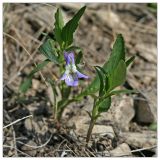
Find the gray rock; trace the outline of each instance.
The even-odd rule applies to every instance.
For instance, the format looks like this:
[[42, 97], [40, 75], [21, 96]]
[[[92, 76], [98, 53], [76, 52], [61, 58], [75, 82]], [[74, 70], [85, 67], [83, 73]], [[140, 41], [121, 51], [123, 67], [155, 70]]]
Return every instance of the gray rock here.
[[111, 126], [99, 125], [95, 125], [93, 129], [92, 134], [103, 135], [107, 135], [111, 138], [113, 139], [115, 136], [115, 134], [113, 128]]
[[126, 143], [132, 146], [141, 148], [152, 147], [156, 145], [157, 143], [157, 137], [156, 132], [152, 131], [143, 131], [142, 133], [136, 132], [124, 132], [119, 135], [124, 139]]
[[132, 155], [130, 147], [129, 148], [128, 144], [124, 143], [122, 144], [121, 144], [113, 150], [111, 152], [110, 150], [110, 155], [114, 157], [127, 156], [131, 156]]
[[139, 94], [135, 99], [134, 102], [135, 114], [135, 118], [134, 118], [137, 123], [142, 123], [146, 124], [153, 123], [155, 119], [154, 120], [154, 116], [151, 110], [151, 106], [152, 107], [149, 103], [146, 97], [140, 93]]
[[[111, 138], [114, 138], [115, 136], [115, 134], [113, 128], [111, 126], [101, 125], [95, 125], [92, 131], [92, 135], [100, 135], [102, 136], [107, 135]], [[83, 124], [76, 126], [76, 132], [79, 136], [80, 135], [86, 136], [87, 134], [87, 133], [89, 126], [88, 124]]]
[[25, 120], [24, 124], [26, 129], [30, 131], [32, 130], [32, 120], [29, 118]]
[[119, 100], [120, 101], [116, 104], [115, 104], [113, 112], [114, 120], [117, 124], [119, 127], [120, 128], [125, 131], [128, 131], [129, 129], [129, 124], [130, 122], [133, 118], [135, 114], [134, 108], [133, 105], [133, 98], [125, 95]]

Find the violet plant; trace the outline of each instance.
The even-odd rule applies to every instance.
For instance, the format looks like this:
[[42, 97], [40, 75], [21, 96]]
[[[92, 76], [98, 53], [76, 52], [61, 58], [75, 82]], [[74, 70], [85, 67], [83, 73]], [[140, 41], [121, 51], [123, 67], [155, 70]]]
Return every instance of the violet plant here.
[[[54, 63], [58, 65], [59, 71], [58, 80], [54, 79], [48, 79], [48, 82], [51, 86], [53, 91], [54, 97], [54, 102], [53, 106], [54, 110], [54, 116], [57, 121], [60, 122], [63, 112], [67, 105], [73, 102], [82, 100], [83, 96], [91, 96], [94, 100], [93, 109], [91, 113], [87, 112], [91, 119], [86, 140], [87, 144], [88, 143], [95, 123], [97, 119], [103, 112], [107, 112], [111, 105], [111, 97], [118, 94], [125, 93], [131, 93], [136, 91], [130, 90], [116, 90], [116, 88], [124, 83], [126, 78], [126, 70], [130, 63], [134, 60], [134, 56], [126, 60], [125, 55], [125, 46], [123, 38], [121, 34], [118, 34], [115, 42], [109, 59], [102, 67], [98, 66], [94, 66], [96, 73], [94, 80], [83, 90], [82, 90], [80, 94], [74, 95], [70, 94], [73, 87], [78, 87], [80, 79], [86, 80], [87, 79], [93, 79], [89, 76], [84, 73], [81, 73], [80, 69], [78, 66], [81, 62], [83, 58], [83, 53], [81, 48], [73, 45], [73, 37], [74, 33], [78, 26], [79, 21], [85, 10], [87, 6], [84, 6], [74, 15], [72, 19], [65, 24], [64, 23], [61, 11], [60, 9], [57, 9], [55, 16], [54, 30], [53, 31], [54, 37], [50, 37], [45, 40], [39, 49], [40, 53], [44, 55], [46, 59], [35, 67], [28, 76], [26, 80], [21, 84], [20, 88], [21, 92], [25, 93], [32, 85], [32, 79], [35, 73], [41, 70], [49, 63]], [[60, 90], [60, 95], [61, 99], [57, 101], [58, 94]]]

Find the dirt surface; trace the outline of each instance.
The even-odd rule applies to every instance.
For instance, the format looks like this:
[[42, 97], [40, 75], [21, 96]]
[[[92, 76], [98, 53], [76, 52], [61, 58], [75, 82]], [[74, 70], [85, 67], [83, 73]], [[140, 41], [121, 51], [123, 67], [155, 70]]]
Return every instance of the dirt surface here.
[[75, 35], [75, 43], [84, 49], [84, 62], [83, 66], [87, 75], [90, 75], [91, 79], [80, 84], [78, 88], [74, 88], [71, 93], [75, 94], [79, 88], [80, 89], [88, 85], [94, 77], [94, 72], [91, 66], [103, 64], [109, 56], [117, 33], [121, 33], [124, 37], [126, 45], [126, 52], [127, 58], [136, 54], [136, 59], [132, 65], [128, 70], [126, 82], [123, 87], [137, 89], [140, 94], [124, 95], [117, 97], [113, 97], [114, 101], [109, 111], [101, 116], [94, 128], [92, 137], [88, 147], [85, 144], [86, 133], [89, 122], [89, 118], [85, 110], [91, 111], [93, 99], [89, 97], [85, 97], [83, 101], [79, 103], [72, 103], [66, 109], [63, 115], [62, 122], [60, 130], [57, 129], [53, 114], [52, 102], [53, 98], [50, 87], [45, 85], [44, 78], [53, 76], [60, 78], [56, 65], [50, 64], [40, 73], [35, 74], [32, 82], [32, 87], [25, 95], [19, 94], [19, 86], [33, 68], [35, 63], [39, 63], [45, 58], [37, 51], [45, 37], [42, 32], [52, 35], [54, 20], [54, 14], [58, 6], [61, 8], [66, 21], [70, 19], [73, 15], [83, 4], [63, 3], [65, 4], [23, 4], [4, 4], [3, 21], [3, 127], [3, 153], [4, 157], [106, 157], [112, 156], [119, 157], [125, 156], [136, 157], [146, 157], [157, 156], [156, 148], [157, 146], [157, 134], [156, 130], [151, 129], [150, 125], [157, 121], [157, 27], [157, 22], [156, 11], [149, 8], [147, 4], [86, 4], [87, 8], [84, 15], [80, 21], [79, 27]]

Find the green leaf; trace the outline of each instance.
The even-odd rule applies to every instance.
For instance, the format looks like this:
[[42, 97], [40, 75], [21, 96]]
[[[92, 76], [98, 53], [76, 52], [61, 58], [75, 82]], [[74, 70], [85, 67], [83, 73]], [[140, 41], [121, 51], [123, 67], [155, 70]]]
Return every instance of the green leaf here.
[[109, 84], [109, 79], [107, 75], [105, 78], [105, 90], [107, 93], [110, 87]]
[[59, 64], [59, 61], [57, 53], [55, 49], [55, 45], [54, 47], [55, 41], [51, 39], [47, 39], [40, 47], [39, 50], [46, 58], [53, 62], [57, 64]]
[[31, 87], [32, 83], [32, 77], [28, 77], [20, 86], [20, 88], [19, 88], [22, 93], [24, 93]]
[[[124, 60], [125, 58], [125, 47], [124, 40], [121, 34], [117, 35], [117, 38], [113, 46], [113, 49], [111, 55], [109, 59], [109, 61], [105, 62], [104, 66], [103, 64], [103, 69], [108, 73], [112, 73], [112, 71], [118, 64], [121, 59]], [[81, 98], [81, 97], [95, 93], [99, 90], [100, 85], [100, 81], [98, 77], [98, 76], [97, 74], [95, 78], [88, 87], [79, 95], [78, 96], [77, 98]], [[107, 89], [107, 86], [106, 87]]]
[[100, 69], [96, 69], [99, 68], [95, 66], [96, 71], [98, 75], [100, 82], [99, 95], [100, 96], [102, 96], [104, 94], [103, 89], [104, 91], [104, 82], [102, 73], [98, 70]]
[[113, 46], [113, 49], [110, 57], [108, 62], [105, 63], [103, 67], [107, 73], [108, 72], [109, 74], [113, 73], [111, 72], [116, 68], [119, 63], [120, 60], [124, 60], [125, 62], [125, 47], [124, 40], [121, 34], [119, 34], [118, 33], [117, 38]]
[[48, 79], [49, 84], [50, 83], [52, 90], [54, 94], [54, 96], [58, 96], [58, 94], [56, 88], [55, 83], [52, 79]]
[[83, 57], [83, 53], [80, 51], [76, 57], [75, 63], [77, 64], [81, 64], [80, 63]]
[[109, 82], [108, 75], [104, 68], [103, 68], [99, 66], [95, 66], [100, 69], [103, 74], [103, 77], [102, 75], [104, 82], [104, 91], [107, 92], [109, 88]]
[[148, 3], [147, 6], [149, 10], [155, 13], [157, 13], [157, 3]]
[[58, 109], [65, 107], [68, 101], [67, 99], [63, 99], [59, 101], [58, 100], [58, 104], [57, 102]]
[[71, 87], [66, 85], [63, 85], [63, 88], [61, 92], [62, 92], [62, 95], [63, 99], [68, 99], [70, 95], [71, 89]]
[[110, 91], [110, 95], [115, 95], [124, 93], [125, 94], [126, 94], [138, 93], [138, 91], [136, 90], [131, 90], [125, 89], [123, 90], [115, 90], [111, 92]]
[[47, 59], [42, 62], [43, 63], [37, 64], [37, 66], [30, 72], [29, 77], [33, 76], [34, 74], [44, 68], [50, 61], [51, 60]]
[[111, 90], [115, 88], [120, 85], [121, 85], [125, 82], [126, 76], [126, 65], [124, 61], [122, 60], [120, 60], [118, 65], [113, 71], [109, 77], [109, 81], [110, 89], [108, 90]]
[[54, 26], [55, 24], [54, 33], [55, 37], [60, 46], [61, 46], [63, 41], [62, 38], [62, 34], [61, 36], [62, 32], [62, 29], [64, 25], [63, 17], [60, 9], [58, 8], [56, 13], [55, 14], [55, 21]]
[[63, 26], [62, 33], [62, 38], [66, 45], [66, 46], [70, 46], [68, 45], [72, 44], [73, 40], [73, 34], [77, 28], [78, 27], [78, 23], [86, 8], [86, 6], [85, 6], [81, 8], [74, 16], [69, 22], [68, 21], [64, 27]]
[[127, 67], [134, 61], [135, 57], [136, 56], [133, 56], [129, 58], [126, 62], [126, 67]]
[[111, 105], [111, 97], [109, 97], [107, 98], [103, 100], [102, 99], [98, 106], [99, 108], [98, 107], [98, 112], [102, 113], [103, 112], [107, 112]]
[[153, 8], [153, 9], [157, 9], [157, 3], [148, 3], [147, 6]]
[[80, 47], [72, 45], [73, 46], [70, 46], [64, 50], [68, 51], [71, 51], [82, 52], [82, 49]]
[[107, 71], [106, 73], [105, 69], [101, 68], [103, 67], [97, 66], [95, 67], [97, 68], [105, 75], [107, 75]]
[[157, 131], [157, 122], [153, 122], [149, 127], [150, 130]]
[[44, 67], [51, 61], [47, 59], [48, 60], [46, 60], [39, 64], [32, 70], [28, 76], [25, 81], [22, 82], [19, 88], [22, 93], [24, 93], [31, 87], [32, 83], [32, 79], [35, 73], [39, 71]]
[[62, 114], [64, 109], [65, 109], [66, 106], [75, 101], [74, 99], [64, 99], [60, 100], [57, 104], [58, 114], [59, 119], [60, 118]]

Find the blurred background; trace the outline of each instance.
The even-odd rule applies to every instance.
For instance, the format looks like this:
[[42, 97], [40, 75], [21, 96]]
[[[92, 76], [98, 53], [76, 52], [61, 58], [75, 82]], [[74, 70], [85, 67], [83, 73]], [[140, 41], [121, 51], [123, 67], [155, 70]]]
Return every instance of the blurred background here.
[[[37, 4], [25, 3], [21, 4], [15, 3], [4, 3], [3, 6], [3, 122], [5, 126], [18, 119], [20, 119], [29, 115], [33, 115], [33, 118], [28, 118], [3, 129], [3, 142], [4, 146], [3, 151], [5, 157], [23, 156], [40, 157], [50, 157], [81, 156], [85, 157], [92, 156], [138, 156], [147, 157], [156, 156], [156, 148], [157, 140], [156, 136], [157, 110], [157, 8], [156, 4], [126, 4], [128, 3], [102, 4], [95, 3], [89, 4], [70, 3], [56, 4]], [[50, 86], [46, 86], [44, 79], [47, 77], [59, 76], [56, 65], [50, 64], [40, 73], [35, 74], [32, 84], [32, 88], [24, 95], [19, 94], [19, 86], [34, 67], [34, 63], [39, 63], [45, 59], [37, 50], [46, 37], [43, 32], [47, 33], [49, 36], [53, 36], [54, 14], [59, 6], [62, 10], [62, 13], [66, 22], [73, 16], [76, 11], [84, 5], [88, 6], [80, 21], [80, 25], [75, 35], [75, 44], [81, 47], [84, 53], [84, 67], [87, 75], [90, 75], [92, 81], [94, 77], [94, 70], [90, 66], [103, 64], [109, 56], [117, 34], [120, 33], [124, 36], [126, 48], [126, 57], [136, 55], [134, 62], [128, 70], [127, 79], [123, 87], [130, 89], [137, 89], [140, 94], [124, 95], [117, 97], [113, 97], [114, 101], [109, 112], [103, 114], [98, 121], [93, 132], [90, 149], [86, 148], [84, 143], [89, 120], [86, 110], [91, 112], [93, 100], [89, 97], [84, 97], [83, 101], [79, 103], [72, 103], [64, 112], [62, 125], [64, 130], [59, 133], [54, 126], [53, 110], [51, 104], [53, 97]], [[89, 80], [78, 87], [80, 88], [74, 88], [72, 92], [75, 94], [82, 88], [89, 84]]]

